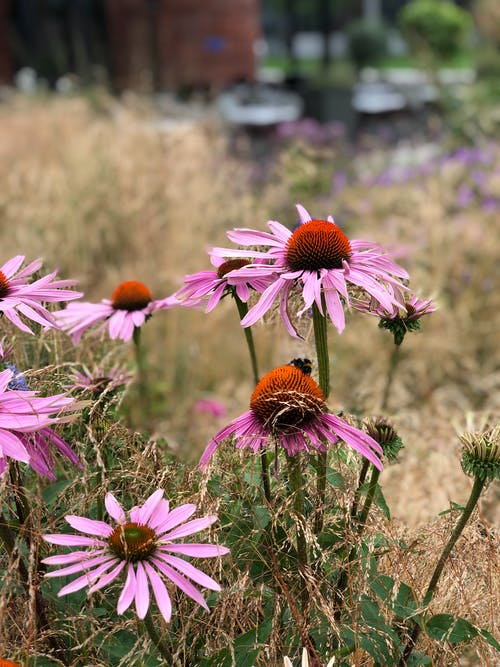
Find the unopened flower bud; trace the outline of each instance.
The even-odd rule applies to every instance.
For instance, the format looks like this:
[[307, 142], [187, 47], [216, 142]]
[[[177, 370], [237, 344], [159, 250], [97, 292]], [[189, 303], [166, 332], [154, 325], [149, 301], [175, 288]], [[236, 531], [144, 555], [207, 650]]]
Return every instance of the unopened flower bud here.
[[460, 435], [459, 438], [463, 445], [461, 467], [467, 475], [478, 478], [491, 480], [496, 479], [500, 479], [500, 425], [499, 424], [479, 432], [466, 432]]
[[393, 425], [385, 417], [374, 417], [364, 420], [363, 425], [364, 430], [382, 447], [384, 454], [388, 461], [392, 462], [397, 460], [397, 456], [403, 445], [402, 439], [398, 435]]

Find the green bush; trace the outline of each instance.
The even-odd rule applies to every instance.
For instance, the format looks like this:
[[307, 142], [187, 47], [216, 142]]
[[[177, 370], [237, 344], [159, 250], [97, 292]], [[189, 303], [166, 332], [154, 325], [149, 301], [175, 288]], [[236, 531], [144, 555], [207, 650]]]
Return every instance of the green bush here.
[[402, 31], [406, 36], [411, 46], [417, 53], [428, 52], [433, 56], [442, 59], [448, 59], [456, 55], [462, 49], [466, 37], [471, 25], [471, 20], [468, 13], [449, 0], [413, 0], [402, 9], [399, 15], [399, 20]]
[[387, 33], [384, 25], [374, 21], [360, 20], [351, 23], [348, 29], [348, 35], [350, 56], [357, 68], [360, 68], [371, 63], [375, 62], [385, 55], [386, 51]]

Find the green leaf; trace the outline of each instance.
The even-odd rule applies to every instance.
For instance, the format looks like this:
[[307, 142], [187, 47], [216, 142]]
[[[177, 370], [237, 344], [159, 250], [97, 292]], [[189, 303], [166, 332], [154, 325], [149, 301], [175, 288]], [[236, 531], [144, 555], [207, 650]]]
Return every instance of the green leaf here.
[[[272, 629], [272, 617], [266, 619], [255, 628], [235, 639], [233, 644], [236, 664], [240, 667], [254, 667], [255, 662], [267, 641]], [[208, 660], [205, 667], [232, 667], [232, 658], [230, 648], [225, 648], [218, 652]]]
[[444, 641], [452, 644], [464, 641], [469, 641], [478, 634], [477, 629], [469, 622], [462, 618], [454, 616], [450, 614], [438, 614], [429, 619], [426, 624], [426, 630], [428, 635], [433, 639], [440, 641]]
[[257, 518], [256, 524], [260, 529], [264, 529], [269, 523], [271, 519], [271, 515], [269, 509], [263, 506], [254, 506], [254, 512]]
[[466, 508], [465, 507], [452, 501], [450, 503], [450, 508], [439, 513], [438, 516], [442, 516], [452, 512], [455, 511], [462, 511]]
[[42, 496], [44, 503], [47, 507], [51, 507], [56, 500], [60, 498], [65, 490], [70, 484], [72, 480], [66, 479], [53, 482], [42, 490]]
[[493, 636], [488, 630], [484, 629], [478, 628], [478, 632], [480, 636], [484, 638], [488, 643], [498, 651], [500, 652], [500, 643]]
[[424, 654], [417, 652], [413, 651], [409, 657], [407, 661], [407, 667], [424, 667], [432, 665], [432, 661], [430, 657]]
[[326, 478], [329, 485], [342, 491], [346, 490], [346, 481], [344, 477], [337, 471], [331, 468], [327, 468], [326, 473]]
[[374, 501], [377, 506], [382, 510], [382, 512], [387, 520], [391, 519], [390, 509], [387, 503], [384, 495], [380, 486], [377, 484], [375, 491], [374, 497]]
[[417, 601], [416, 596], [412, 589], [404, 583], [400, 583], [395, 591], [396, 583], [392, 577], [380, 574], [377, 578], [370, 582], [370, 588], [387, 606], [391, 610], [399, 617], [404, 620], [413, 617], [417, 608]]

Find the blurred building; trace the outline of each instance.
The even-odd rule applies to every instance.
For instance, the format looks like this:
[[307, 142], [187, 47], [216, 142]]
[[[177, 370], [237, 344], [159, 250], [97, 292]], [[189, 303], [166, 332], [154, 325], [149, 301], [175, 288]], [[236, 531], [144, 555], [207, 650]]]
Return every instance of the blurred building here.
[[219, 88], [238, 81], [252, 81], [255, 76], [254, 46], [260, 35], [260, 0], [0, 0], [0, 81], [11, 82], [15, 71], [29, 66], [52, 85], [61, 76], [71, 73], [85, 81], [106, 79], [115, 90], [133, 89], [148, 92], [152, 90], [176, 90], [194, 87]]

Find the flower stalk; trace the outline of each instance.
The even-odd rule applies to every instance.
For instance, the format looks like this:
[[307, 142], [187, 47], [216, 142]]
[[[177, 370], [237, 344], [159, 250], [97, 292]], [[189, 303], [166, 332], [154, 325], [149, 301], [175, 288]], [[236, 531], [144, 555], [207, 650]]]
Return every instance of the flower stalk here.
[[[303, 573], [308, 564], [307, 544], [305, 534], [305, 521], [304, 482], [302, 474], [300, 455], [291, 456], [287, 454], [288, 471], [290, 487], [293, 498], [293, 506], [295, 511], [297, 523], [296, 527], [297, 549], [299, 572]], [[309, 593], [306, 585], [301, 585], [302, 614], [307, 619], [309, 606]]]
[[[329, 395], [330, 386], [329, 371], [329, 357], [327, 333], [327, 319], [320, 311], [316, 303], [313, 303], [313, 322], [319, 379], [319, 385], [326, 400]], [[313, 527], [315, 534], [319, 534], [323, 528], [324, 516], [324, 507], [326, 491], [326, 483], [327, 451], [319, 452], [317, 458], [317, 480], [316, 480], [318, 500], [318, 508]], [[325, 309], [325, 301], [323, 295], [322, 300], [323, 309]]]
[[156, 628], [152, 618], [150, 612], [148, 612], [143, 620], [143, 624], [151, 639], [153, 644], [167, 664], [172, 664], [172, 656], [171, 652], [164, 641], [161, 638]]
[[[474, 483], [468, 501], [438, 561], [426, 591], [423, 601], [423, 605], [427, 606], [431, 601], [437, 586], [440, 577], [448, 558], [470, 517], [478, 502], [484, 486], [487, 480], [486, 476], [480, 477], [478, 476], [474, 478]], [[413, 620], [413, 628], [399, 664], [402, 667], [406, 665], [420, 635], [421, 627]]]
[[138, 403], [140, 409], [141, 417], [146, 418], [148, 414], [147, 385], [146, 374], [146, 360], [141, 338], [141, 327], [135, 327], [133, 333], [133, 341], [134, 345], [137, 376]]
[[[256, 386], [259, 381], [258, 365], [253, 335], [251, 327], [243, 328], [251, 363], [254, 383]], [[270, 503], [272, 499], [270, 484], [269, 465], [267, 457], [267, 452], [266, 448], [262, 448], [260, 452], [261, 472], [261, 476], [265, 499]], [[242, 301], [235, 290], [233, 294], [236, 303], [240, 319], [243, 319], [248, 312], [248, 307], [247, 303]]]

